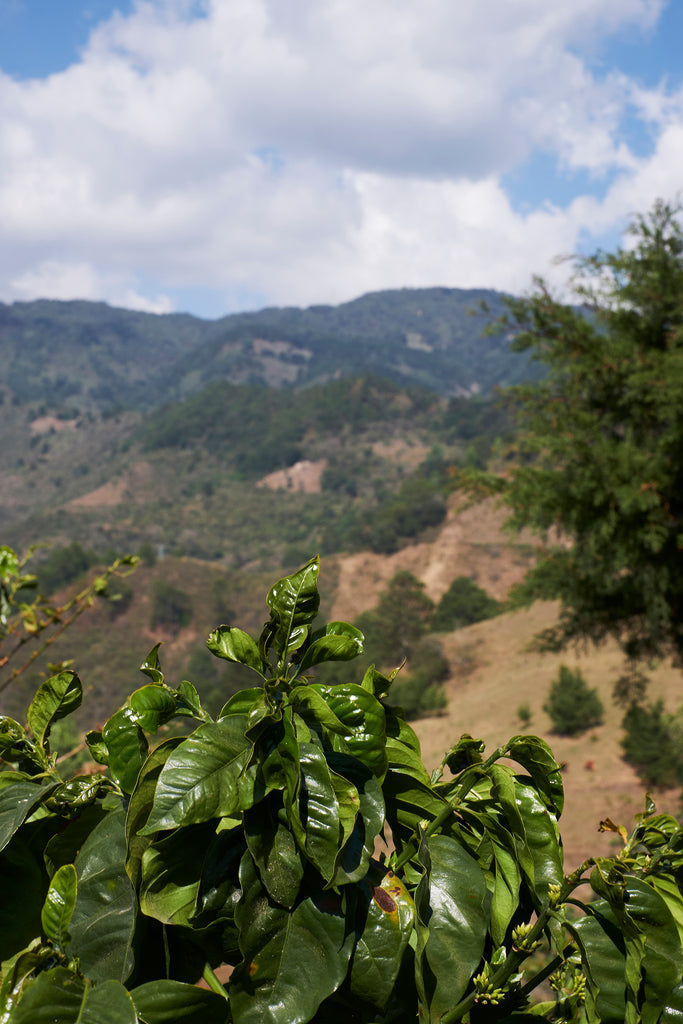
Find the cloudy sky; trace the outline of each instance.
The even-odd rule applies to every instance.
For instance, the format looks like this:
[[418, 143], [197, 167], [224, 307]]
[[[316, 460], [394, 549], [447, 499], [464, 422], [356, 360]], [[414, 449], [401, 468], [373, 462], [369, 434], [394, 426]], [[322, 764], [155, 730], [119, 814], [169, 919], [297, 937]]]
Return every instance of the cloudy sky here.
[[616, 245], [629, 216], [648, 209], [656, 197], [674, 200], [683, 194], [683, 3], [676, 0], [298, 0], [0, 0], [0, 301], [87, 298], [150, 311], [186, 310], [205, 317], [269, 305], [337, 303], [376, 289], [439, 285], [525, 291], [537, 272], [561, 286], [568, 267], [552, 261], [556, 255]]

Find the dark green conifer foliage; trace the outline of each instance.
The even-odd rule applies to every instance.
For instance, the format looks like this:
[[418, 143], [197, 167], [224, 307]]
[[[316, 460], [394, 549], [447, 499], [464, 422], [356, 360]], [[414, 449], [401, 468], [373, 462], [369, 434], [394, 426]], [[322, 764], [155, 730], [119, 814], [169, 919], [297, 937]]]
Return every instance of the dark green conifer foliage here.
[[636, 219], [630, 228], [632, 247], [575, 260], [575, 290], [584, 308], [570, 307], [555, 300], [540, 280], [532, 297], [510, 303], [511, 318], [521, 331], [514, 345], [545, 363], [549, 372], [543, 381], [509, 391], [522, 431], [521, 445], [526, 458], [514, 472], [503, 497], [512, 510], [511, 526], [532, 528], [548, 539], [550, 546], [515, 594], [522, 604], [541, 598], [561, 599], [560, 623], [542, 637], [546, 645], [557, 650], [578, 637], [598, 641], [614, 635], [631, 661], [668, 653], [683, 657], [683, 232], [674, 207], [658, 201], [648, 215]]
[[596, 689], [588, 687], [587, 683], [580, 670], [573, 670], [561, 664], [558, 677], [551, 685], [547, 700], [543, 707], [553, 722], [553, 731], [561, 735], [573, 736], [602, 723], [604, 708]]
[[646, 706], [634, 704], [627, 710], [623, 720], [624, 736], [621, 742], [625, 759], [635, 766], [638, 772], [647, 784], [658, 786], [672, 786], [679, 785], [683, 779], [683, 752], [672, 716], [666, 714], [663, 701], [659, 700]]

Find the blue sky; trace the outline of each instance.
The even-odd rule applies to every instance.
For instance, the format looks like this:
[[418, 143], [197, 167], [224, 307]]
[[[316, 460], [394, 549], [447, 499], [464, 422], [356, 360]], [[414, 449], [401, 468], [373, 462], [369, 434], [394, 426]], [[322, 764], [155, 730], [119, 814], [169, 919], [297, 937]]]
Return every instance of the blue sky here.
[[153, 311], [185, 310], [207, 317], [260, 306], [343, 301], [374, 289], [439, 285], [525, 291], [536, 273], [564, 292], [568, 267], [553, 260], [556, 255], [618, 244], [628, 219], [661, 197], [674, 200], [683, 193], [683, 4], [675, 0], [486, 0], [421, 0], [421, 4], [386, 0], [195, 0], [4, 0], [0, 5], [0, 301], [87, 298]]

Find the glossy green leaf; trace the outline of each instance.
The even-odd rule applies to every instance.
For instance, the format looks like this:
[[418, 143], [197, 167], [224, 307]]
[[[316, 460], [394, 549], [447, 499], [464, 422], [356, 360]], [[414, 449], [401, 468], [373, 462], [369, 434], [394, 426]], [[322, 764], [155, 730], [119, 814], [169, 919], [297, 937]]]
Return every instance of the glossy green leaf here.
[[509, 925], [518, 907], [521, 876], [516, 857], [508, 845], [502, 844], [491, 837], [495, 865], [494, 884], [491, 905], [491, 932], [495, 945], [502, 945]]
[[151, 650], [143, 662], [140, 666], [140, 671], [149, 677], [154, 684], [160, 685], [164, 683], [164, 675], [162, 671], [158, 653], [162, 643], [157, 643]]
[[149, 755], [140, 771], [136, 785], [129, 802], [126, 820], [127, 855], [126, 870], [134, 888], [138, 890], [141, 874], [141, 861], [144, 851], [152, 841], [152, 835], [139, 835], [139, 830], [145, 827], [152, 809], [157, 782], [162, 769], [171, 754], [182, 741], [182, 737], [173, 737], [158, 745]]
[[344, 846], [352, 835], [360, 808], [360, 797], [355, 785], [349, 779], [338, 773], [333, 769], [329, 755], [326, 759], [328, 763], [328, 767], [339, 810], [339, 845]]
[[147, 983], [132, 990], [130, 994], [139, 1018], [142, 1024], [203, 1024], [230, 1024], [230, 1010], [226, 1000], [214, 992], [174, 980], [161, 980]]
[[[387, 742], [391, 741], [394, 746], [401, 746], [405, 747], [421, 756], [421, 748], [419, 740], [415, 732], [405, 719], [405, 714], [401, 708], [385, 706], [385, 717]], [[423, 765], [423, 771], [427, 772]]]
[[287, 825], [287, 819], [280, 793], [271, 793], [255, 807], [244, 813], [244, 832], [247, 844], [264, 886], [270, 896], [285, 907], [291, 908], [297, 899], [304, 872], [304, 867], [293, 835]]
[[434, 793], [429, 787], [390, 771], [383, 782], [383, 791], [385, 800], [387, 819], [394, 834], [394, 838], [403, 842], [411, 838], [418, 828], [434, 820], [447, 804]]
[[125, 815], [122, 809], [110, 813], [93, 830], [81, 848], [75, 863], [78, 879], [77, 901], [70, 927], [72, 939], [70, 949], [71, 954], [78, 957], [83, 974], [96, 982], [111, 979], [125, 981], [133, 966], [132, 942], [135, 924], [136, 906], [135, 894], [124, 868], [126, 854]]
[[274, 638], [280, 657], [297, 649], [306, 639], [309, 627], [317, 615], [320, 599], [317, 587], [317, 580], [319, 569], [319, 560], [317, 555], [295, 573], [278, 581], [270, 590], [267, 596], [267, 602], [276, 626]]
[[[365, 876], [373, 855], [376, 841], [384, 826], [385, 814], [384, 799], [381, 786], [376, 777], [363, 765], [350, 755], [331, 753], [327, 755], [329, 765], [338, 775], [348, 779], [353, 783], [358, 799], [358, 811], [355, 816], [351, 833], [338, 853], [332, 885], [340, 885], [357, 881]], [[341, 807], [342, 799], [338, 790], [337, 795]]]
[[594, 1006], [595, 1018], [605, 1024], [623, 1024], [626, 1012], [625, 946], [623, 936], [609, 905], [603, 900], [597, 900], [588, 907], [586, 915], [574, 923], [566, 926], [578, 941], [590, 997], [589, 1008]]
[[[4, 849], [25, 820], [41, 802], [53, 791], [57, 788], [54, 784], [50, 786], [25, 780], [21, 776], [17, 776], [17, 781], [3, 785], [0, 789], [0, 850]], [[8, 774], [7, 779], [14, 778]]]
[[291, 707], [285, 707], [281, 720], [270, 723], [267, 730], [262, 731], [255, 745], [255, 758], [267, 789], [287, 789], [293, 800], [298, 792], [300, 771], [299, 758], [299, 745], [296, 737]]
[[105, 724], [102, 730], [102, 736], [108, 751], [108, 764], [112, 775], [125, 794], [132, 793], [140, 770], [148, 752], [148, 745], [143, 733], [136, 720], [135, 712], [129, 707], [124, 707], [115, 713]]
[[341, 983], [347, 973], [354, 935], [347, 928], [339, 897], [332, 892], [311, 895], [299, 900], [291, 912], [270, 900], [248, 853], [243, 859], [240, 871], [243, 893], [235, 914], [240, 933], [240, 941], [244, 962], [233, 973], [229, 989], [234, 1024], [303, 1024], [311, 1019], [319, 1006]]
[[64, 671], [48, 679], [41, 685], [28, 709], [27, 716], [27, 724], [38, 745], [43, 747], [53, 722], [66, 716], [78, 708], [82, 700], [82, 687], [78, 677], [73, 671]]
[[487, 893], [484, 875], [478, 864], [455, 839], [440, 834], [428, 838], [422, 836], [418, 856], [425, 872], [415, 894], [417, 922], [416, 978], [421, 1007], [421, 1019], [435, 1021], [462, 998], [482, 957], [487, 931], [485, 905]]
[[100, 803], [86, 805], [75, 817], [67, 819], [63, 824], [59, 832], [50, 839], [45, 846], [43, 854], [45, 865], [49, 876], [53, 876], [56, 870], [63, 865], [73, 863], [81, 847], [94, 827], [109, 813]]
[[230, 698], [223, 706], [218, 716], [219, 720], [230, 715], [236, 714], [249, 716], [254, 709], [262, 710], [265, 714], [267, 707], [263, 687], [250, 687], [239, 690], [234, 694]]
[[557, 817], [562, 813], [564, 802], [563, 784], [560, 767], [547, 744], [537, 736], [520, 735], [512, 738], [506, 746], [506, 755], [524, 767], [531, 776], [536, 787], [544, 797], [547, 804]]
[[59, 948], [65, 950], [70, 938], [68, 930], [75, 907], [77, 895], [77, 881], [76, 870], [73, 864], [66, 864], [59, 868], [52, 879], [43, 907], [41, 917], [43, 934]]
[[204, 710], [201, 704], [198, 693], [194, 685], [188, 681], [184, 680], [178, 685], [177, 692], [177, 703], [179, 711], [186, 709], [195, 717], [204, 720], [210, 719], [210, 717]]
[[247, 719], [242, 715], [232, 715], [215, 722], [201, 726], [174, 750], [161, 771], [156, 787], [153, 807], [147, 823], [139, 832], [144, 835], [155, 831], [193, 824], [234, 813], [239, 808], [238, 778], [248, 762], [252, 748], [244, 735]]
[[397, 673], [398, 669], [393, 671], [387, 676], [378, 671], [374, 665], [369, 666], [364, 675], [361, 684], [362, 688], [374, 695], [378, 699], [382, 699], [388, 694], [392, 683]]
[[151, 733], [156, 732], [159, 727], [169, 721], [176, 714], [177, 706], [176, 696], [163, 685], [155, 684], [150, 684], [133, 692], [128, 700], [134, 713], [134, 719], [140, 727]]
[[[561, 884], [564, 878], [562, 850], [556, 821], [535, 789], [522, 783], [518, 779], [515, 784], [517, 806], [524, 824], [526, 840], [534, 865], [534, 875], [533, 884], [541, 902], [547, 897], [548, 886]], [[520, 861], [521, 867], [525, 863]]]
[[305, 853], [327, 882], [334, 876], [336, 858], [340, 845], [339, 807], [327, 761], [321, 749], [313, 744], [300, 743], [300, 762], [299, 818], [305, 834]]
[[[355, 756], [380, 778], [384, 777], [387, 767], [385, 712], [379, 701], [360, 686], [355, 684], [342, 684], [335, 686], [325, 686], [318, 683], [307, 688], [320, 694], [333, 714], [342, 724], [344, 730], [340, 732], [337, 728], [331, 729], [333, 746], [337, 749], [346, 750]], [[342, 746], [338, 745], [335, 740], [337, 736], [342, 740]]]
[[[388, 765], [393, 771], [409, 775], [428, 786], [432, 783], [422, 761], [419, 742], [413, 745], [405, 740], [410, 740], [410, 733], [406, 738], [401, 728], [401, 735], [397, 737], [388, 734], [386, 741], [386, 750]], [[406, 724], [406, 728], [412, 733], [412, 729]]]
[[363, 652], [364, 637], [361, 631], [345, 622], [335, 621], [327, 624], [324, 630], [314, 633], [299, 666], [299, 671], [304, 672], [309, 668], [322, 662], [351, 660]]
[[660, 869], [651, 875], [649, 880], [659, 895], [665, 902], [677, 926], [681, 943], [683, 944], [683, 894], [673, 876]]
[[681, 1024], [683, 1021], [683, 981], [680, 981], [670, 993], [660, 1019], [660, 1024]]
[[642, 963], [644, 1001], [639, 1010], [644, 1024], [655, 1024], [672, 991], [683, 976], [683, 953], [675, 921], [666, 903], [650, 884], [638, 877], [629, 877], [625, 886], [626, 909], [630, 918], [637, 923], [644, 940], [644, 955]]
[[83, 978], [62, 967], [56, 967], [39, 975], [28, 987], [10, 1016], [8, 1024], [138, 1024], [132, 999], [122, 984], [112, 979], [94, 987], [88, 986]]
[[188, 924], [194, 913], [204, 856], [215, 832], [214, 822], [206, 822], [199, 825], [188, 826], [152, 843], [142, 854], [141, 874], [139, 896], [140, 908], [143, 913], [165, 924]]
[[91, 730], [85, 734], [85, 740], [93, 760], [100, 764], [109, 765], [109, 751], [106, 743], [103, 738], [101, 730]]
[[360, 886], [359, 898], [361, 902], [361, 928], [354, 952], [350, 977], [351, 991], [355, 996], [383, 1009], [392, 993], [413, 928], [415, 909], [413, 899], [399, 877], [376, 862]]
[[262, 657], [256, 642], [250, 635], [237, 627], [221, 626], [210, 634], [207, 640], [207, 647], [215, 655], [226, 660], [248, 666], [265, 678], [268, 673], [268, 666]]
[[93, 803], [99, 798], [103, 798], [114, 789], [114, 785], [110, 779], [101, 773], [92, 775], [76, 776], [57, 787], [46, 800], [46, 807], [50, 810], [60, 814], [75, 814]]

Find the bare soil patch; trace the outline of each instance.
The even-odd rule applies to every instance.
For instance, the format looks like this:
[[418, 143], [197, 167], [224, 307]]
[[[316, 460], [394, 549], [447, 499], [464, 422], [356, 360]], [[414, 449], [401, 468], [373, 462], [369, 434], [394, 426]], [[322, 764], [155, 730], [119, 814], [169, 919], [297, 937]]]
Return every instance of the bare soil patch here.
[[269, 474], [257, 483], [257, 487], [264, 487], [274, 491], [279, 490], [297, 491], [308, 493], [319, 493], [321, 489], [321, 480], [322, 474], [327, 464], [327, 460], [323, 459], [315, 461], [302, 460], [283, 470], [279, 470]]
[[68, 420], [62, 420], [52, 416], [47, 415], [34, 419], [30, 424], [30, 430], [31, 434], [41, 434], [48, 433], [52, 430], [58, 432], [68, 428], [74, 429], [77, 421], [76, 419]]
[[68, 502], [65, 507], [69, 508], [85, 508], [112, 507], [127, 502], [146, 501], [146, 496], [145, 492], [152, 479], [152, 469], [148, 462], [139, 462], [119, 477]]

